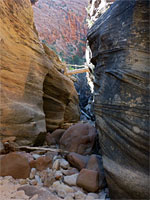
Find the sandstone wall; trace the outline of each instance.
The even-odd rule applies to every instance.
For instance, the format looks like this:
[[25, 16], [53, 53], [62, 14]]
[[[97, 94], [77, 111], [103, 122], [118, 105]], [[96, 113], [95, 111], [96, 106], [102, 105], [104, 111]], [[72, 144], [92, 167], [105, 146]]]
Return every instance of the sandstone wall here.
[[1, 138], [12, 136], [16, 136], [18, 144], [28, 144], [32, 145], [39, 133], [46, 131], [46, 125], [48, 130], [53, 130], [61, 126], [64, 122], [64, 117], [66, 122], [78, 121], [79, 117], [78, 98], [72, 81], [60, 72], [60, 67], [64, 68], [61, 62], [57, 62], [57, 58], [54, 56], [50, 56], [44, 49], [38, 38], [37, 32], [35, 29], [33, 19], [33, 11], [29, 0], [21, 0], [17, 1], [11, 0], [2, 0], [0, 3], [0, 51], [1, 61], [0, 59], [1, 71], [0, 77], [1, 79], [1, 88], [0, 95], [1, 99], [0, 104], [0, 132]]
[[149, 22], [149, 1], [135, 0], [129, 1], [117, 0], [95, 23], [88, 32], [88, 41], [92, 52], [92, 56], [91, 60], [94, 65], [95, 86], [95, 106], [96, 124], [99, 131], [99, 137], [102, 150], [104, 167], [105, 169], [107, 182], [110, 190], [110, 195], [111, 199], [149, 199], [149, 184], [148, 180], [149, 170], [149, 94]]

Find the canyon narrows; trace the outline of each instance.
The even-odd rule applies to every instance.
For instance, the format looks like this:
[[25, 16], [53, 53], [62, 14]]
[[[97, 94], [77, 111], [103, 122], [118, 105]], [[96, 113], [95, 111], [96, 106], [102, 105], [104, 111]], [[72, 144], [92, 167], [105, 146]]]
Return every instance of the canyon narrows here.
[[[134, 199], [149, 200], [149, 194], [149, 83], [149, 0], [143, 0], [88, 0], [81, 1], [61, 0], [0, 0], [0, 7], [0, 104], [0, 200], [8, 200], [12, 199], [21, 200], [103, 200]], [[73, 74], [73, 64], [78, 65], [77, 70], [84, 64], [85, 73], [71, 76], [69, 72]], [[86, 47], [87, 60], [85, 65], [84, 51]], [[89, 29], [87, 33], [87, 22]], [[86, 20], [86, 10], [88, 15]], [[61, 61], [65, 60], [67, 64]]]

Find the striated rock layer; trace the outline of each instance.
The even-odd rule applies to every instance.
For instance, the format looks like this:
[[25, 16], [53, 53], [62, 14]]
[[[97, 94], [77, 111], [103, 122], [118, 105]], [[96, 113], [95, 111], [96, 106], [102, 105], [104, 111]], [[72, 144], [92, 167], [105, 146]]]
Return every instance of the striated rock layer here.
[[149, 169], [149, 122], [148, 118], [149, 110], [149, 57], [149, 17], [148, 1], [138, 0], [127, 1], [121, 0], [117, 0], [95, 23], [88, 32], [88, 39], [92, 54], [92, 62], [95, 66], [94, 72], [95, 80], [95, 106], [96, 124], [99, 131], [100, 143], [102, 149], [104, 169], [105, 168], [107, 182], [110, 190], [110, 195], [111, 199], [149, 199], [149, 185], [148, 181]]
[[57, 56], [41, 44], [39, 40], [34, 26], [33, 17], [33, 11], [29, 0], [22, 0], [18, 1], [10, 0], [2, 0], [0, 3], [0, 33], [1, 77], [1, 90], [0, 94], [1, 98], [0, 105], [1, 112], [0, 113], [0, 132], [1, 138], [12, 136], [16, 136], [18, 144], [33, 144], [36, 138], [41, 132], [45, 132], [46, 130], [53, 130], [61, 126], [65, 122], [73, 122], [78, 121], [79, 117], [78, 100], [77, 94], [72, 81], [70, 79], [60, 72], [62, 67], [64, 72], [64, 65], [59, 61]]

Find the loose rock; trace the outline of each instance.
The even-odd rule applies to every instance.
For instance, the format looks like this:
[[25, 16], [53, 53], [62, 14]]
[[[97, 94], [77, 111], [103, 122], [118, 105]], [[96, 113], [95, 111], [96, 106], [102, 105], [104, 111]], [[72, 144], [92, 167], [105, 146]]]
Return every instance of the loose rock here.
[[87, 123], [83, 124], [81, 123], [77, 123], [66, 130], [60, 140], [60, 148], [66, 150], [70, 152], [75, 152], [84, 155], [90, 154], [92, 150], [94, 143], [96, 135], [96, 131], [94, 127]]
[[83, 192], [79, 191], [75, 193], [75, 200], [85, 200], [86, 196]]
[[62, 167], [64, 169], [68, 169], [70, 166], [68, 162], [64, 159], [60, 159], [59, 161], [60, 163], [60, 167]]
[[0, 157], [0, 164], [1, 162], [0, 168], [1, 166], [0, 172], [0, 176], [12, 176], [13, 178], [20, 179], [28, 178], [30, 174], [30, 168], [29, 163], [27, 159], [24, 155], [14, 152]]
[[87, 169], [93, 170], [98, 172], [99, 174], [99, 188], [101, 189], [105, 187], [106, 187], [106, 183], [104, 171], [102, 160], [101, 156], [100, 155], [96, 155], [94, 154], [92, 155], [91, 155], [86, 166]]
[[46, 141], [49, 146], [52, 145], [59, 144], [59, 141], [61, 137], [65, 131], [65, 129], [56, 129], [56, 130], [51, 133], [52, 134], [48, 133], [46, 137]]
[[79, 174], [79, 175], [77, 179], [77, 184], [80, 188], [81, 187], [90, 192], [96, 192], [98, 190], [99, 186], [99, 176], [98, 172], [94, 171], [95, 170], [82, 169]]
[[67, 159], [71, 165], [72, 165], [78, 169], [80, 170], [86, 166], [89, 158], [88, 156], [84, 156], [74, 152], [71, 152], [73, 153], [69, 153], [67, 156]]
[[77, 178], [79, 174], [78, 172], [77, 174], [76, 174], [69, 176], [65, 176], [64, 178], [64, 182], [69, 185], [72, 186], [76, 186]]
[[54, 170], [59, 170], [60, 164], [60, 163], [59, 159], [58, 159], [54, 161], [52, 168]]

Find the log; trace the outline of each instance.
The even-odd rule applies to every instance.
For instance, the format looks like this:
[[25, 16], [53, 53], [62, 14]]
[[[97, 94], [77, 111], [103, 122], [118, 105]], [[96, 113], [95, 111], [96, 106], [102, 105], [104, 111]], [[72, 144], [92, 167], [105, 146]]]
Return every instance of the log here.
[[45, 148], [46, 147], [34, 147], [24, 146], [20, 146], [16, 148], [19, 149], [23, 149], [34, 150], [38, 150], [49, 151], [53, 152], [62, 153], [68, 154], [70, 152], [66, 151], [65, 151], [61, 149]]
[[66, 73], [66, 75], [71, 75], [81, 73], [89, 72], [89, 69], [88, 68], [84, 68], [82, 69], [68, 70]]

